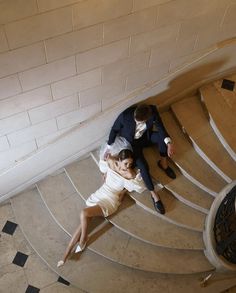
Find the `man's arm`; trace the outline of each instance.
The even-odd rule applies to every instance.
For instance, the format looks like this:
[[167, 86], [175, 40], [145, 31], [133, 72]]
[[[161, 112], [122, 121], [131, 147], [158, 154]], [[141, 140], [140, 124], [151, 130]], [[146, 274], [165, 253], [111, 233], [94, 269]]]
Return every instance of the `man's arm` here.
[[121, 129], [123, 126], [123, 113], [121, 113], [117, 118], [114, 123], [112, 127], [110, 132], [108, 141], [108, 145], [112, 145], [110, 144], [114, 143], [116, 137], [119, 133]]

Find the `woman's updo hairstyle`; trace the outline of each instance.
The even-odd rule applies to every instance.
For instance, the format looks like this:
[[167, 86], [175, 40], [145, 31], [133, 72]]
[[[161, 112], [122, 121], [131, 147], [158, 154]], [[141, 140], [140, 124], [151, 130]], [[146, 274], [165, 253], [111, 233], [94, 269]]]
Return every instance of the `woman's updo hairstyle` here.
[[129, 149], [125, 149], [121, 150], [118, 154], [118, 158], [121, 162], [122, 161], [129, 158], [133, 159], [133, 152]]

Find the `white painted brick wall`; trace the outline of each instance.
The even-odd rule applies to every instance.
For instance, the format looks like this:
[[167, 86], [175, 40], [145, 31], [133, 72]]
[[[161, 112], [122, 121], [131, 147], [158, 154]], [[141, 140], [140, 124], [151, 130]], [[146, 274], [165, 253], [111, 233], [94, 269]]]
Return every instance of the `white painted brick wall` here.
[[67, 97], [54, 102], [49, 103], [39, 107], [37, 107], [31, 110], [29, 110], [29, 114], [30, 120], [32, 124], [36, 124], [40, 122], [54, 118], [62, 114], [76, 110], [78, 107], [78, 96], [76, 95], [72, 95], [74, 96]]
[[154, 29], [157, 17], [157, 8], [150, 8], [152, 9], [147, 9], [130, 15], [119, 18], [120, 19], [110, 21], [104, 24], [104, 39], [105, 43], [108, 43], [128, 37], [128, 36], [133, 35]]
[[8, 50], [8, 45], [5, 33], [3, 27], [4, 26], [0, 26], [0, 53], [1, 53]]
[[23, 112], [18, 114], [17, 114], [7, 118], [3, 119], [0, 120], [0, 136], [8, 134], [13, 132], [27, 127], [30, 126], [30, 122], [29, 117], [27, 112]]
[[9, 149], [9, 147], [10, 147], [6, 136], [2, 136], [1, 138], [0, 136], [0, 152], [3, 152]]
[[46, 87], [39, 88], [35, 90], [29, 91], [25, 93], [17, 95], [7, 99], [0, 101], [0, 119], [6, 117], [10, 116], [14, 114], [22, 112], [30, 109], [50, 102], [52, 99], [51, 91], [49, 86], [44, 86]]
[[77, 71], [81, 73], [82, 72], [90, 70], [97, 67], [111, 63], [123, 58], [128, 57], [129, 51], [129, 39], [125, 39], [120, 41], [116, 42], [94, 49], [81, 53], [76, 56]]
[[117, 18], [123, 15], [126, 15], [130, 13], [132, 9], [133, 0], [86, 0], [88, 1], [83, 1], [74, 6], [73, 12], [73, 16], [74, 26], [76, 29], [92, 25], [98, 23]]
[[9, 150], [4, 152], [0, 152], [0, 170], [1, 170], [8, 167], [13, 164], [18, 162], [23, 157], [36, 150], [37, 149], [35, 141], [30, 141], [30, 142], [23, 144], [20, 146], [13, 148], [9, 149]]
[[6, 32], [9, 43], [11, 48], [16, 48], [22, 46], [28, 45], [38, 41], [46, 39], [54, 36], [72, 31], [71, 7], [64, 8], [42, 14], [38, 15], [15, 22], [10, 23], [6, 25]]
[[11, 146], [18, 146], [41, 136], [44, 136], [51, 133], [56, 132], [57, 128], [56, 122], [55, 118], [50, 120], [46, 121], [29, 127], [19, 131], [12, 133], [7, 136]]
[[24, 18], [28, 16], [31, 16], [37, 13], [37, 0], [3, 0], [1, 1], [0, 2], [0, 24], [5, 24], [10, 22], [13, 21]]
[[24, 91], [30, 90], [59, 80], [72, 76], [76, 74], [75, 59], [75, 57], [70, 57], [60, 60], [44, 65], [37, 67], [37, 68], [26, 71], [23, 72], [19, 74], [19, 78]]
[[10, 51], [0, 54], [0, 78], [8, 75], [12, 74], [29, 69], [30, 68], [36, 67], [46, 63], [46, 60], [44, 47], [43, 43], [37, 43], [37, 44]]
[[76, 111], [71, 112], [58, 117], [57, 120], [58, 128], [60, 129], [67, 128], [76, 124], [84, 121], [101, 111], [101, 103], [97, 103], [87, 107], [82, 108]]
[[70, 33], [46, 40], [45, 45], [46, 46], [47, 58], [49, 62], [58, 59], [62, 58], [84, 51], [97, 47], [102, 46], [103, 36], [103, 26], [101, 24]]
[[17, 94], [21, 92], [23, 92], [22, 91], [19, 80], [17, 75], [13, 75], [11, 76], [10, 76], [3, 78], [0, 79], [0, 100]]
[[80, 123], [115, 104], [131, 92], [153, 81], [159, 80], [169, 72], [188, 62], [201, 50], [221, 40], [236, 36], [236, 1], [222, 0], [201, 0], [195, 1], [181, 0], [42, 0], [0, 0], [0, 148], [4, 168], [29, 152], [48, 143], [75, 125]]
[[80, 106], [83, 107], [95, 104], [103, 99], [112, 98], [110, 97], [121, 95], [119, 94], [124, 93], [125, 87], [125, 79], [118, 79], [116, 80], [110, 81], [109, 83], [100, 85], [100, 86], [89, 89], [81, 92], [79, 95]]
[[94, 87], [100, 84], [101, 84], [101, 69], [97, 69], [78, 75], [52, 84], [52, 93], [54, 98], [57, 99], [70, 95], [74, 93], [82, 91], [86, 89]]

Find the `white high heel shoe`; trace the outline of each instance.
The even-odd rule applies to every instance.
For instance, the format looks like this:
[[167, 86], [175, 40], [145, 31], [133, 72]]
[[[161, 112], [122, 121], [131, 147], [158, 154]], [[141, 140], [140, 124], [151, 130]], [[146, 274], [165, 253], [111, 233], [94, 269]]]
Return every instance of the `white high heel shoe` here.
[[75, 251], [75, 253], [81, 252], [85, 249], [86, 245], [86, 241], [82, 247], [81, 248], [80, 244], [77, 245]]
[[58, 268], [64, 265], [64, 261], [63, 260], [60, 260], [59, 262], [58, 260], [57, 267]]

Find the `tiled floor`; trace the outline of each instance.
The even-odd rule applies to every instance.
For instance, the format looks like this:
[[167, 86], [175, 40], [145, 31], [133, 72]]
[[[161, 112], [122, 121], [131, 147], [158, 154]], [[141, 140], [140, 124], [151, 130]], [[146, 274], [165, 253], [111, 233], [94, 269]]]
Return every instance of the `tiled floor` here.
[[83, 291], [74, 287], [48, 268], [28, 244], [23, 235], [14, 217], [10, 203], [6, 203], [0, 206], [0, 293], [38, 293], [36, 292], [45, 293], [82, 293]]

